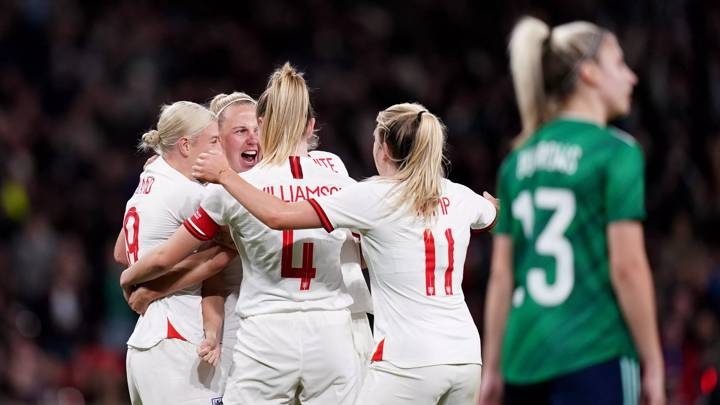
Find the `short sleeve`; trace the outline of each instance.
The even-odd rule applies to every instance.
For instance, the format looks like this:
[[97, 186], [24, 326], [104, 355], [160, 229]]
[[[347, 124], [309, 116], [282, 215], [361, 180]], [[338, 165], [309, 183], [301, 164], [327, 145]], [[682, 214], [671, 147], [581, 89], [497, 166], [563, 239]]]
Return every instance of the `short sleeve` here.
[[214, 185], [209, 187], [199, 207], [195, 213], [184, 221], [185, 228], [196, 238], [203, 241], [212, 239], [216, 234], [220, 227], [227, 224], [225, 212], [226, 205], [223, 198], [225, 191], [219, 187]]
[[500, 209], [496, 220], [495, 233], [500, 234], [511, 234], [511, 209], [510, 204], [511, 200], [508, 191], [508, 181], [507, 174], [509, 166], [507, 162], [501, 166], [498, 176], [496, 196], [499, 200], [500, 204]]
[[361, 182], [346, 186], [341, 190], [330, 195], [308, 200], [316, 212], [325, 230], [331, 232], [336, 228], [345, 228], [363, 233], [377, 225], [382, 218], [387, 215], [387, 209], [382, 202], [382, 197], [375, 188], [377, 184], [370, 182]]
[[630, 144], [624, 143], [611, 157], [608, 165], [605, 189], [605, 202], [608, 222], [627, 220], [641, 220], [645, 218], [644, 194], [644, 160], [642, 151], [634, 141]]
[[491, 230], [495, 226], [497, 219], [497, 211], [492, 203], [485, 198], [469, 190], [468, 190], [471, 194], [472, 208], [471, 215], [471, 232], [476, 233], [483, 232]]

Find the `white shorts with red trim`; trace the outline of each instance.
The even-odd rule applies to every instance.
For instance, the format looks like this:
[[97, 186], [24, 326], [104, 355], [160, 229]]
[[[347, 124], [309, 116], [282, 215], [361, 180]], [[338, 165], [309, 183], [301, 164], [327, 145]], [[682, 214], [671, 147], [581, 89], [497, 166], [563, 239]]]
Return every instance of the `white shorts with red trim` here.
[[441, 365], [411, 368], [399, 368], [386, 361], [372, 362], [365, 379], [356, 405], [458, 405], [477, 404], [481, 377], [481, 366], [477, 364]]
[[178, 339], [163, 339], [160, 343], [151, 348], [142, 350], [129, 347], [127, 352], [126, 363], [128, 386], [132, 405], [161, 405], [168, 404], [209, 405], [220, 404], [224, 385], [231, 362], [225, 354], [221, 360], [226, 366], [214, 367], [205, 362], [201, 361], [197, 354], [195, 345], [186, 341]]
[[251, 404], [255, 405], [290, 404], [297, 395], [303, 405], [354, 405], [360, 386], [361, 365], [354, 346], [350, 314], [348, 310], [333, 311], [313, 311], [257, 315], [241, 319], [238, 338], [233, 355], [233, 366], [227, 381], [223, 405]]

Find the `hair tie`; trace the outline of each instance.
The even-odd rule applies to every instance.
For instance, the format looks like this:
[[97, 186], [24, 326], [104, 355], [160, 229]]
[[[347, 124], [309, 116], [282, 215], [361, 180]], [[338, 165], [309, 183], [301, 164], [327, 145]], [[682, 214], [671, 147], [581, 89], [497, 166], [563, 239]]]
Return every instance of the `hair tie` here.
[[425, 110], [421, 110], [417, 115], [416, 120], [419, 124], [421, 120], [421, 118], [423, 113], [428, 112]]

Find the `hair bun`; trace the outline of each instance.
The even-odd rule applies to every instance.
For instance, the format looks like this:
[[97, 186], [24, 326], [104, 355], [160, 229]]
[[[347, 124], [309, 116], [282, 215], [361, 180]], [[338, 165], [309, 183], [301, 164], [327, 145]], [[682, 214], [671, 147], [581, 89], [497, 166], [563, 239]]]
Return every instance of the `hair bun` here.
[[159, 145], [160, 141], [160, 133], [154, 129], [149, 131], [142, 135], [141, 142], [142, 146], [147, 148], [154, 149]]

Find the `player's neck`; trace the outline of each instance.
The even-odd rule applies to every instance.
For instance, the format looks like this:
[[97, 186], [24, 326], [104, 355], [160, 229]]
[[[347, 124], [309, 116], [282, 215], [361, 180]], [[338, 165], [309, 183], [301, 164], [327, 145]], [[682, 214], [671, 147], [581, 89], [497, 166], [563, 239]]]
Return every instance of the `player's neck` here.
[[603, 127], [607, 125], [607, 109], [600, 99], [591, 95], [577, 95], [569, 98], [565, 103], [559, 113], [558, 116], [562, 118], [569, 118], [582, 120], [591, 122]]
[[300, 157], [308, 156], [309, 151], [308, 150], [308, 146], [306, 142], [300, 142], [296, 147], [291, 155], [296, 156], [302, 156]]
[[168, 153], [163, 155], [163, 159], [173, 168], [189, 179], [194, 180], [191, 174], [192, 172], [192, 165], [194, 162], [190, 159], [185, 158], [176, 153]]

